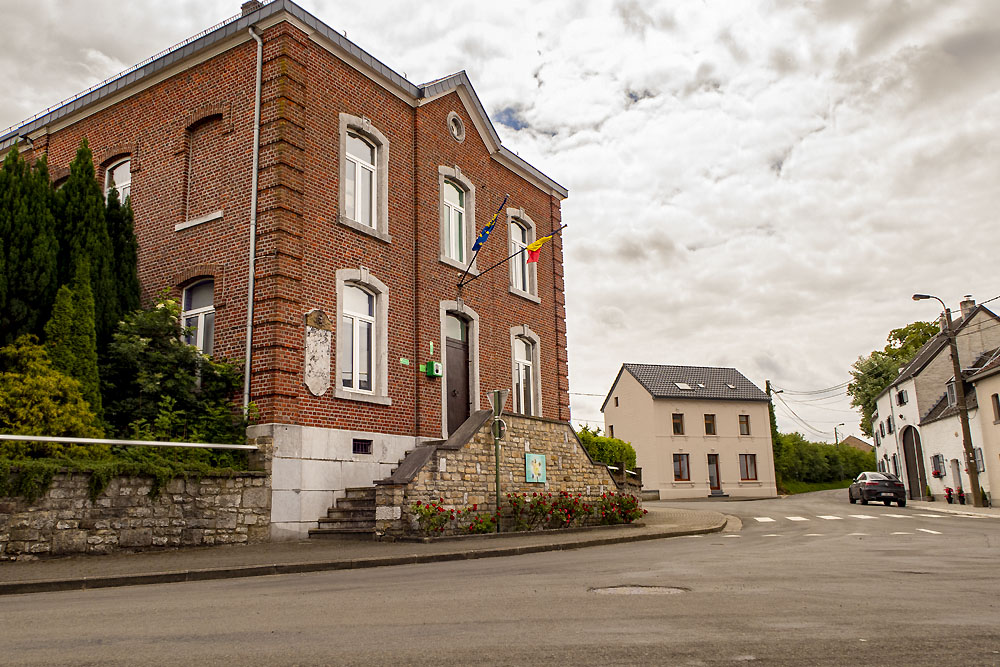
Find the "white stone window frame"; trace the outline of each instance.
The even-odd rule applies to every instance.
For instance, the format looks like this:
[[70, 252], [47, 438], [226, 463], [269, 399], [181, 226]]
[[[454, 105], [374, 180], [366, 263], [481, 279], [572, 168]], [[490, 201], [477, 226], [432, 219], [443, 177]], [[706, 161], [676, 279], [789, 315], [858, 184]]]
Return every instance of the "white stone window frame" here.
[[131, 179], [131, 156], [127, 155], [114, 160], [110, 163], [105, 170], [104, 188], [104, 198], [107, 203], [112, 184], [111, 182], [112, 174], [115, 169], [127, 163], [129, 167], [128, 171], [129, 179], [126, 183], [114, 183], [114, 187], [118, 190], [119, 199], [123, 207], [127, 199], [130, 195]]
[[[452, 167], [439, 166], [439, 222], [440, 234], [439, 261], [457, 269], [464, 271], [468, 265], [477, 233], [475, 212], [476, 208], [476, 193], [475, 186], [456, 165]], [[445, 188], [449, 181], [465, 192], [465, 206], [463, 226], [465, 261], [460, 261], [450, 256], [448, 252], [449, 238], [448, 232], [449, 226], [449, 220], [447, 216], [449, 208], [445, 201]], [[469, 275], [478, 275], [477, 265], [474, 261]]]
[[342, 325], [344, 314], [344, 288], [348, 285], [359, 286], [375, 296], [375, 332], [373, 344], [374, 350], [372, 391], [368, 392], [343, 387], [341, 382], [343, 366], [338, 341], [334, 341], [335, 370], [334, 396], [341, 399], [385, 405], [391, 405], [392, 401], [388, 394], [388, 315], [389, 289], [383, 282], [371, 275], [367, 268], [362, 266], [358, 269], [340, 269], [336, 271], [336, 291], [337, 301], [334, 331], [336, 336]]
[[[213, 350], [205, 351], [204, 339], [205, 331], [204, 321], [207, 316], [216, 312], [215, 305], [215, 280], [211, 277], [206, 277], [194, 281], [184, 288], [181, 295], [181, 304], [182, 308], [180, 321], [183, 328], [187, 328], [187, 319], [194, 318], [198, 321], [194, 326], [195, 330], [193, 343], [188, 341], [186, 336], [182, 336], [182, 341], [195, 347], [202, 354], [211, 355], [214, 350], [214, 332], [213, 336]], [[184, 311], [183, 307], [186, 302], [189, 291], [206, 283], [212, 283], [212, 301], [211, 305]]]
[[450, 136], [459, 143], [463, 143], [466, 135], [465, 125], [464, 122], [457, 112], [451, 111], [447, 114], [446, 123]]
[[519, 399], [517, 395], [518, 373], [519, 371], [515, 345], [518, 338], [523, 338], [532, 344], [531, 374], [532, 384], [532, 412], [530, 416], [543, 417], [542, 407], [541, 384], [540, 338], [526, 325], [510, 327], [511, 377], [512, 381], [511, 390], [513, 411], [517, 414], [525, 414], [517, 411]]
[[[388, 243], [391, 242], [388, 221], [388, 162], [390, 143], [386, 136], [374, 126], [368, 118], [341, 113], [339, 117], [340, 167], [338, 223]], [[352, 218], [346, 211], [346, 186], [348, 169], [353, 167], [353, 162], [348, 158], [347, 147], [349, 133], [356, 134], [373, 145], [375, 149], [375, 181], [373, 185], [375, 205], [373, 212], [373, 226], [369, 226]]]
[[[515, 295], [536, 303], [540, 303], [540, 299], [537, 294], [537, 263], [527, 263], [527, 250], [522, 254], [511, 258], [509, 274], [509, 292]], [[536, 240], [536, 225], [523, 209], [507, 208], [508, 255], [513, 255], [518, 249], [531, 244]], [[527, 284], [525, 290], [515, 286], [515, 271], [525, 267]], [[519, 240], [515, 241], [511, 228], [516, 224], [526, 229], [526, 241], [523, 245]]]
[[[479, 340], [480, 328], [480, 316], [461, 301], [440, 301], [440, 324], [441, 330], [440, 345], [442, 365], [447, 373], [447, 316], [452, 315], [459, 316], [466, 320], [468, 328], [469, 361], [470, 367], [469, 371], [470, 413], [481, 409], [480, 372], [479, 358], [480, 350]], [[441, 381], [442, 413], [442, 437], [448, 439], [447, 427], [448, 422], [447, 409], [448, 398], [447, 393], [447, 382]]]

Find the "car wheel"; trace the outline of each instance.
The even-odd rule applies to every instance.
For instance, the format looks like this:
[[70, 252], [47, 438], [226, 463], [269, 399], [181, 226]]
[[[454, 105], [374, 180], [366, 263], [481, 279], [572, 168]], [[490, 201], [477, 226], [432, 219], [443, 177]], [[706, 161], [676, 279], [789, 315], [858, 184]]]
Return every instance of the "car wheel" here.
[[883, 502], [886, 507], [891, 506], [892, 501], [890, 500], [884, 500]]
[[898, 507], [900, 507], [901, 508], [906, 506], [906, 499], [897, 501]]
[[866, 505], [868, 504], [868, 500], [862, 495], [860, 498], [860, 501], [862, 505]]
[[856, 504], [857, 501], [849, 491], [849, 500], [850, 504]]

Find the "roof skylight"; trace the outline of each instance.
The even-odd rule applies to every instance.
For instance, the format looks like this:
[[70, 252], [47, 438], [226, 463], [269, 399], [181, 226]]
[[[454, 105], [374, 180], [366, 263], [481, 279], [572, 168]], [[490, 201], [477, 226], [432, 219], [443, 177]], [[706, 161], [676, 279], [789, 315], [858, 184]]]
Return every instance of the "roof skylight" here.
[[674, 382], [678, 389], [685, 390], [693, 390], [693, 389], [688, 383], [682, 382]]

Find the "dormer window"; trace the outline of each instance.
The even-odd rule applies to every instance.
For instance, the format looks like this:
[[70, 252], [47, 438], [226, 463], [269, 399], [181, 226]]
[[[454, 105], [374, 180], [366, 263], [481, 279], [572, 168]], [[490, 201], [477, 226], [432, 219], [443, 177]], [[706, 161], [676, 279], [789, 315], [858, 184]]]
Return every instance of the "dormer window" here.
[[947, 399], [949, 407], [957, 405], [957, 394], [954, 380], [947, 384]]

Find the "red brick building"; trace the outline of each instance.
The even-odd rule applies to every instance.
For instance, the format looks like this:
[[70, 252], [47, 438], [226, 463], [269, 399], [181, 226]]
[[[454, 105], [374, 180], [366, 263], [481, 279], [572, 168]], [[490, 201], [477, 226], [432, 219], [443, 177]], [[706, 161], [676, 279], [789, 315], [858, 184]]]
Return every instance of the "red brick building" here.
[[[509, 199], [472, 270], [473, 275], [560, 226], [560, 203], [568, 191], [504, 147], [464, 72], [416, 86], [289, 0], [247, 4], [237, 16], [0, 136], [0, 153], [18, 142], [28, 158], [47, 152], [54, 179], [63, 178], [82, 138], [89, 140], [100, 179], [130, 193], [140, 248], [139, 274], [147, 299], [168, 288], [183, 298], [186, 321], [197, 328], [191, 341], [218, 357], [250, 362], [246, 397], [260, 409], [260, 423], [252, 432], [275, 435], [272, 535], [278, 537], [303, 535], [346, 486], [369, 485], [386, 474], [415, 442], [445, 436], [472, 411], [486, 406], [486, 390], [511, 388], [508, 410], [568, 421], [569, 412], [561, 240], [558, 235], [543, 248], [538, 264], [525, 264], [523, 255], [457, 291], [477, 233], [509, 194]], [[444, 377], [430, 377], [420, 366], [440, 361]]]

